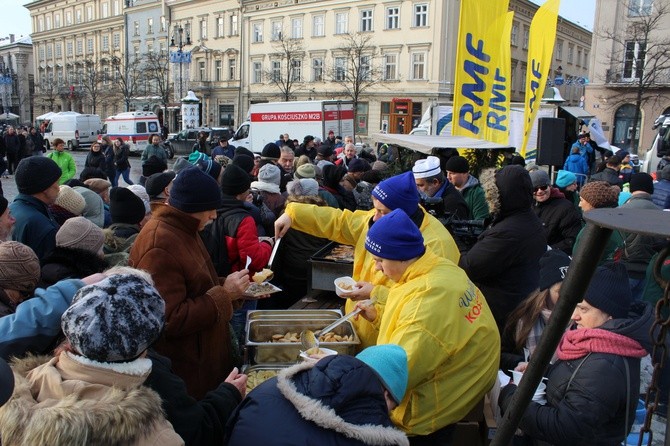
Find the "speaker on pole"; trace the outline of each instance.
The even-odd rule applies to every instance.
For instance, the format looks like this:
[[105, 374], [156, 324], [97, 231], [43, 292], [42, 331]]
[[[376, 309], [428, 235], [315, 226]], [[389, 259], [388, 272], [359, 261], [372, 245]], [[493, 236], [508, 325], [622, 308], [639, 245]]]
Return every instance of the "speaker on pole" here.
[[563, 166], [565, 160], [564, 147], [565, 125], [565, 119], [559, 118], [541, 118], [538, 120], [537, 157], [537, 165]]

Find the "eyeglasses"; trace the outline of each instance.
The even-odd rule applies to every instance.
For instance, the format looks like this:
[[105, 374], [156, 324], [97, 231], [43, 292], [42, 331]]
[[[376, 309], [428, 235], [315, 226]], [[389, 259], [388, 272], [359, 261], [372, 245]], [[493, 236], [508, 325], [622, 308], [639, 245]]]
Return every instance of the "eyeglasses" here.
[[533, 188], [533, 192], [536, 193], [540, 190], [542, 191], [546, 191], [549, 186], [548, 185], [544, 185], [542, 186], [538, 186]]

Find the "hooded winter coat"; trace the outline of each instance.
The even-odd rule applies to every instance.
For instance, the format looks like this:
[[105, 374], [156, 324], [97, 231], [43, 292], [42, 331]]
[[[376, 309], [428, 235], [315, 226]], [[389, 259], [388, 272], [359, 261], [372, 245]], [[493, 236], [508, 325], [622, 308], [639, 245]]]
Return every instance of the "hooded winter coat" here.
[[[393, 427], [385, 400], [381, 382], [373, 370], [356, 358], [338, 355], [324, 358], [317, 363], [305, 362], [281, 371], [278, 376], [265, 382], [249, 393], [230, 418], [227, 426], [229, 446], [266, 445], [272, 444], [361, 446], [366, 445], [391, 445], [408, 446], [409, 442], [405, 434]], [[262, 419], [262, 429], [258, 424]]]
[[585, 179], [584, 175], [588, 175], [589, 171], [589, 166], [587, 161], [584, 157], [579, 154], [574, 154], [574, 153], [568, 156], [564, 164], [563, 169], [579, 175], [577, 179], [578, 184], [583, 184]]
[[474, 220], [483, 220], [489, 216], [489, 210], [484, 191], [478, 179], [471, 175], [469, 175], [465, 185], [460, 190], [468, 206], [469, 212], [469, 219]]
[[550, 197], [545, 202], [535, 202], [533, 208], [535, 213], [541, 221], [547, 238], [547, 244], [553, 249], [559, 249], [571, 256], [576, 237], [582, 228], [581, 216], [571, 201], [567, 200], [563, 194], [556, 187], [551, 187]]
[[98, 255], [86, 250], [74, 248], [57, 247], [57, 246], [50, 255], [41, 260], [41, 274], [40, 281], [38, 285], [41, 288], [46, 288], [61, 280], [76, 278], [80, 279], [95, 273], [100, 273], [107, 269], [108, 265], [106, 261]]
[[[586, 356], [571, 360], [558, 360], [547, 372], [546, 405], [531, 402], [524, 413], [519, 426], [527, 436], [557, 445], [588, 446], [612, 446], [621, 444], [634, 420], [639, 395], [640, 373], [640, 357], [627, 352], [620, 354], [593, 352]], [[649, 331], [653, 319], [651, 306], [643, 302], [634, 302], [627, 318], [609, 320], [599, 328], [637, 341], [643, 350], [651, 352]], [[508, 386], [501, 393], [501, 404], [505, 409], [516, 386]], [[626, 422], [626, 407], [628, 411], [628, 426]], [[599, 340], [594, 340], [592, 345], [597, 345]], [[628, 374], [624, 364], [628, 363]]]
[[153, 347], [159, 352], [171, 359], [175, 371], [186, 383], [190, 395], [198, 399], [223, 382], [234, 366], [229, 323], [232, 313], [232, 305], [222, 286], [223, 280], [218, 277], [209, 255], [198, 233], [199, 220], [169, 205], [154, 203], [152, 207], [152, 217], [136, 238], [130, 253], [129, 264], [134, 267], [146, 270], [152, 275], [156, 288], [165, 301], [166, 307], [165, 313], [166, 319], [165, 330]]
[[494, 219], [490, 227], [482, 233], [474, 246], [461, 256], [459, 264], [482, 292], [495, 318], [500, 332], [502, 333], [509, 313], [539, 285], [539, 259], [546, 250], [547, 244], [546, 237], [540, 219], [532, 212], [532, 183], [529, 175], [522, 166], [509, 165], [495, 173], [491, 170], [485, 171], [481, 177], [489, 206]]
[[[377, 298], [378, 305], [384, 305], [391, 282], [380, 271], [376, 271], [372, 254], [365, 249], [365, 238], [375, 213], [375, 209], [368, 211], [351, 211], [298, 203], [288, 203], [285, 213], [292, 219], [292, 228], [312, 235], [355, 247], [353, 271], [352, 277], [359, 281], [371, 282], [375, 287], [371, 295]], [[411, 217], [423, 235], [425, 246], [439, 256], [458, 263], [460, 254], [453, 237], [438, 220], [420, 207]], [[377, 332], [372, 325], [363, 318], [353, 322], [357, 333], [361, 341], [360, 349], [376, 344]], [[355, 301], [347, 300], [346, 311], [352, 311], [355, 305]]]
[[109, 364], [101, 364], [65, 352], [43, 364], [45, 358], [29, 357], [23, 360], [16, 360], [13, 365], [15, 384], [14, 395], [0, 410], [0, 433], [3, 443], [9, 445], [29, 445], [46, 444], [54, 446], [83, 445], [151, 445], [160, 446], [183, 445], [183, 441], [174, 431], [163, 415], [160, 398], [152, 389], [142, 386], [151, 368], [151, 362], [147, 359], [139, 359], [129, 363]]

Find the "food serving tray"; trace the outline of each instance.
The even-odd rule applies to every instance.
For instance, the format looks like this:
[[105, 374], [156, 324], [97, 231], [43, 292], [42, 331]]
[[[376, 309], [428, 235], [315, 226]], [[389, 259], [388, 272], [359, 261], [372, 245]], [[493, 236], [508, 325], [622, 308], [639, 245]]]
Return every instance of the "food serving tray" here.
[[311, 265], [310, 273], [311, 277], [310, 283], [311, 289], [331, 291], [335, 291], [334, 280], [340, 277], [347, 276], [352, 276], [353, 272], [353, 259], [347, 260], [339, 260], [324, 258], [331, 253], [334, 248], [341, 246], [345, 246], [335, 242], [331, 242], [315, 253], [308, 261]]

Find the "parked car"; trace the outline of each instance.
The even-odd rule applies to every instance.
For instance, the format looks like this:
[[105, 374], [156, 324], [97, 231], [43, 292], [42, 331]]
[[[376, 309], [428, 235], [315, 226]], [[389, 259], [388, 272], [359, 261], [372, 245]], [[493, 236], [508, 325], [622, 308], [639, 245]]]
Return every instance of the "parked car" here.
[[227, 127], [215, 127], [211, 129], [207, 139], [208, 146], [212, 147], [218, 144], [221, 139], [230, 140], [234, 133], [234, 129]]
[[[207, 127], [201, 127], [197, 128], [194, 128], [182, 130], [173, 137], [169, 137], [165, 144], [170, 146], [170, 150], [175, 154], [180, 155], [188, 155], [193, 151], [193, 147], [197, 140], [198, 135], [201, 131], [209, 135], [211, 131], [211, 129]], [[209, 143], [208, 148], [209, 150]]]

